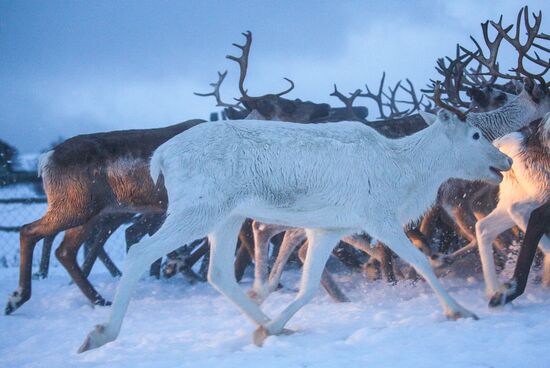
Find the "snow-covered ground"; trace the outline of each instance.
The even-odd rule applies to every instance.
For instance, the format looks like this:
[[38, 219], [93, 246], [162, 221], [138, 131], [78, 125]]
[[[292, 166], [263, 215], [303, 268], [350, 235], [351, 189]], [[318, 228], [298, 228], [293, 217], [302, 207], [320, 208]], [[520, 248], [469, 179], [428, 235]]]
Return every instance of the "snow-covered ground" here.
[[[143, 279], [130, 305], [119, 339], [99, 349], [82, 354], [75, 353], [87, 333], [95, 324], [106, 321], [109, 311], [107, 307], [93, 309], [74, 285], [68, 285], [68, 275], [60, 268], [53, 268], [51, 278], [34, 282], [33, 298], [11, 316], [0, 316], [0, 367], [70, 367], [74, 366], [143, 367], [423, 367], [550, 367], [550, 291], [530, 282], [526, 294], [512, 305], [494, 310], [488, 308], [480, 282], [472, 278], [445, 278], [443, 283], [462, 304], [478, 314], [480, 321], [462, 320], [454, 322], [445, 320], [435, 296], [425, 283], [405, 281], [391, 287], [381, 282], [367, 282], [360, 275], [339, 277], [353, 303], [335, 304], [321, 289], [313, 302], [302, 309], [290, 322], [288, 327], [297, 331], [294, 335], [269, 338], [261, 349], [251, 344], [251, 337], [254, 327], [235, 307], [207, 284], [188, 285], [180, 275], [170, 280]], [[299, 270], [291, 270], [284, 273], [283, 282], [288, 287], [273, 294], [264, 305], [269, 315], [274, 315], [292, 300], [299, 277]], [[98, 267], [91, 280], [106, 297], [112, 298], [118, 282]], [[17, 286], [17, 268], [0, 269], [0, 295], [6, 296]], [[250, 287], [249, 279], [243, 283], [243, 287]]]

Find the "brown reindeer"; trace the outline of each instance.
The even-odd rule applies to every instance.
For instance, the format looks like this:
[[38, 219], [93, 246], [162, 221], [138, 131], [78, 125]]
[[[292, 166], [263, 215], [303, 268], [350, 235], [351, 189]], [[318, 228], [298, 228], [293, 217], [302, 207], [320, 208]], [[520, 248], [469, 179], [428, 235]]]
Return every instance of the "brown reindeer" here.
[[149, 159], [155, 149], [172, 137], [205, 121], [203, 120], [191, 120], [164, 128], [121, 131], [83, 135], [72, 138], [62, 143], [42, 157], [39, 168], [48, 200], [47, 212], [41, 219], [23, 226], [20, 232], [20, 268], [19, 287], [10, 297], [4, 313], [10, 314], [31, 298], [31, 273], [33, 252], [37, 242], [46, 237], [53, 237], [60, 232], [65, 231], [64, 239], [56, 251], [56, 256], [69, 273], [76, 284], [93, 304], [102, 305], [108, 304], [89, 282], [76, 261], [77, 251], [101, 217], [106, 214], [129, 213], [151, 213], [164, 214], [167, 203], [166, 193], [162, 181], [155, 185], [149, 175]]

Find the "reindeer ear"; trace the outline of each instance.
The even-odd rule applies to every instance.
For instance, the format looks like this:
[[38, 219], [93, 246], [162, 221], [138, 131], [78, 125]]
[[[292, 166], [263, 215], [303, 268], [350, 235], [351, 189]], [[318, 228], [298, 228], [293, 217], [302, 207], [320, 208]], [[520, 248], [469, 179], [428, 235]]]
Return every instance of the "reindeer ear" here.
[[437, 120], [437, 116], [434, 114], [423, 111], [419, 111], [420, 116], [421, 116], [426, 123], [427, 125], [431, 125]]

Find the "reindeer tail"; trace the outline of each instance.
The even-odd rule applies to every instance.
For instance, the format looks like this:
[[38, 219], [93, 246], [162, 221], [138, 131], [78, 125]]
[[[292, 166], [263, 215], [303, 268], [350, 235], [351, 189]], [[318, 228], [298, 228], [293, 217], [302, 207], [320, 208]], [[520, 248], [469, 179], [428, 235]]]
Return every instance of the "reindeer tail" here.
[[48, 164], [49, 164], [50, 159], [53, 154], [54, 150], [49, 150], [51, 151], [46, 152], [41, 155], [40, 156], [38, 160], [37, 175], [39, 177], [44, 177], [42, 176], [46, 174]]
[[162, 151], [160, 149], [156, 149], [158, 150], [155, 150], [151, 159], [150, 166], [150, 173], [154, 183], [156, 184], [160, 175], [163, 173], [164, 164]]

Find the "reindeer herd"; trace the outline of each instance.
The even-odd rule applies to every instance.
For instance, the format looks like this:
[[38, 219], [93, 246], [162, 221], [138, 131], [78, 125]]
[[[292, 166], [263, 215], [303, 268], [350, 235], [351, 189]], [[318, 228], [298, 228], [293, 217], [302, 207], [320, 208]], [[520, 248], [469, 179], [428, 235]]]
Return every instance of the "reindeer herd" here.
[[[39, 276], [46, 277], [54, 237], [64, 231], [64, 238], [54, 254], [93, 305], [110, 305], [87, 279], [93, 264], [98, 257], [115, 276], [122, 275], [107, 324], [98, 325], [86, 338], [79, 351], [94, 349], [117, 338], [132, 292], [141, 276], [150, 265], [152, 274], [158, 274], [162, 257], [168, 254], [169, 266], [192, 277], [199, 277], [192, 268], [200, 259], [208, 263], [208, 281], [239, 308], [257, 327], [252, 340], [259, 346], [270, 335], [291, 333], [284, 327], [293, 315], [312, 298], [320, 282], [337, 302], [350, 301], [324, 265], [338, 243], [351, 245], [342, 261], [356, 263], [359, 252], [379, 267], [389, 283], [399, 278], [400, 262], [407, 262], [433, 288], [448, 319], [478, 318], [455, 300], [440, 283], [435, 272], [478, 250], [491, 307], [510, 302], [523, 293], [537, 247], [543, 252], [543, 285], [550, 287], [550, 240], [545, 232], [550, 224], [550, 83], [545, 79], [550, 68], [550, 36], [541, 31], [542, 13], [531, 15], [526, 7], [519, 11], [515, 25], [503, 26], [503, 20], [482, 23], [484, 46], [472, 37], [475, 51], [457, 45], [456, 56], [439, 59], [436, 68], [443, 80], [433, 81], [420, 97], [410, 80], [385, 88], [385, 73], [376, 92], [366, 86], [346, 96], [335, 87], [331, 94], [345, 105], [336, 109], [327, 104], [283, 98], [295, 87], [293, 81], [285, 92], [252, 97], [245, 87], [252, 34], [246, 31], [240, 56], [226, 56], [240, 67], [237, 103], [223, 103], [219, 90], [228, 72], [219, 73], [212, 92], [195, 94], [213, 97], [230, 120], [215, 121], [191, 120], [164, 128], [118, 131], [77, 136], [63, 142], [40, 158], [39, 171], [49, 203], [44, 217], [21, 228], [19, 286], [9, 299], [4, 313], [11, 314], [31, 298], [33, 252], [38, 241], [44, 240]], [[281, 274], [297, 248], [304, 267], [299, 291], [294, 300], [275, 318], [268, 317], [259, 306], [280, 285]], [[517, 227], [525, 234], [513, 278], [504, 284], [499, 281], [494, 256], [506, 253], [518, 234], [507, 230]], [[129, 250], [121, 273], [102, 247], [116, 229], [129, 223], [126, 234]], [[432, 244], [433, 235], [445, 223], [468, 242], [462, 249]], [[507, 73], [499, 68], [498, 51], [502, 43], [515, 51], [518, 63]], [[252, 258], [254, 265], [254, 283], [247, 295], [237, 283]], [[376, 104], [379, 119], [371, 120], [369, 109], [353, 105], [358, 98], [366, 98]], [[82, 266], [77, 263], [78, 250], [86, 243], [90, 249]], [[276, 252], [269, 249], [274, 236], [282, 238]], [[194, 250], [178, 258], [178, 247]], [[406, 102], [397, 98], [402, 92], [410, 98]]]

